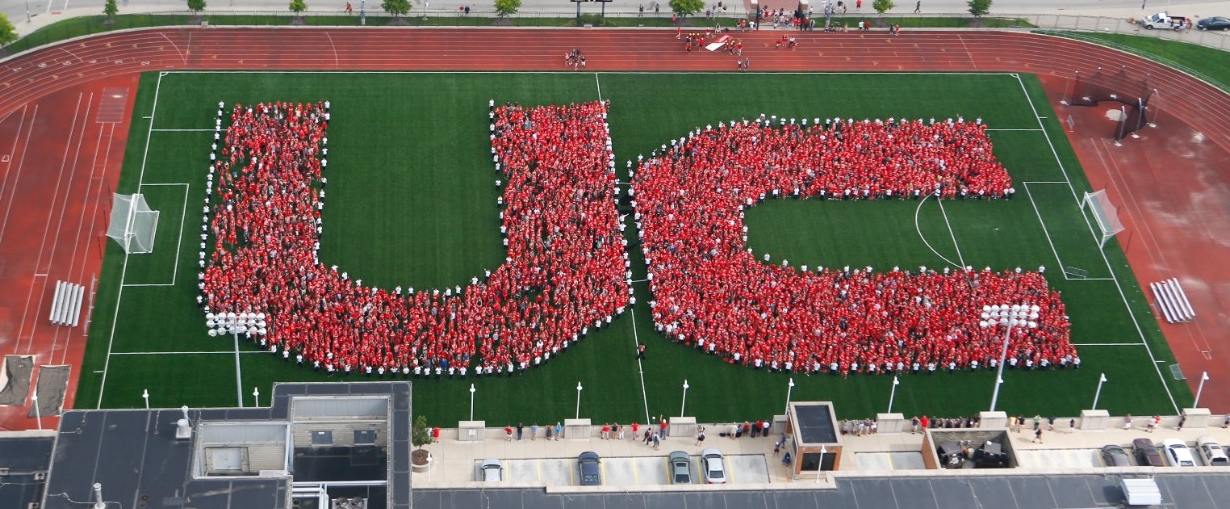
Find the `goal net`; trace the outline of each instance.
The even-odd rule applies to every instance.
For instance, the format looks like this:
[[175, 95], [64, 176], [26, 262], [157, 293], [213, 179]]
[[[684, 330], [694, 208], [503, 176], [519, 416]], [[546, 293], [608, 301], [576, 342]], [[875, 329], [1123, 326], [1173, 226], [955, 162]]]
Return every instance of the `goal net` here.
[[149, 253], [153, 251], [155, 235], [160, 212], [150, 209], [143, 195], [138, 193], [130, 195], [115, 193], [107, 235], [118, 242], [128, 254], [138, 254]]
[[1123, 225], [1118, 218], [1117, 208], [1111, 203], [1104, 190], [1091, 193], [1085, 193], [1081, 203], [1082, 209], [1087, 209], [1090, 215], [1094, 218], [1099, 230], [1097, 234], [1100, 247], [1104, 247], [1106, 242], [1125, 229]]

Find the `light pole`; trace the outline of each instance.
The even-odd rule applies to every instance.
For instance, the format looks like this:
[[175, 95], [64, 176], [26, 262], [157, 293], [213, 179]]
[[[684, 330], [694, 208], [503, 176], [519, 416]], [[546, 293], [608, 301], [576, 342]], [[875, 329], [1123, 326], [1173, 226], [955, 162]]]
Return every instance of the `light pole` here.
[[150, 406], [149, 405], [149, 393], [147, 389], [143, 389], [143, 392], [142, 397], [144, 400], [145, 410], [149, 410]]
[[681, 417], [685, 416], [686, 403], [686, 399], [687, 391], [689, 387], [688, 381], [685, 379], [683, 383], [683, 392], [680, 416]]
[[579, 416], [580, 400], [581, 392], [583, 388], [579, 380], [576, 388], [577, 390], [576, 416], [574, 417], [579, 420]]
[[259, 407], [259, 389], [258, 387], [254, 387], [253, 395], [254, 397], [254, 407]]
[[476, 388], [474, 384], [472, 383], [469, 390], [470, 394], [470, 421], [473, 421], [474, 407], [474, 399]]
[[1193, 405], [1194, 408], [1199, 408], [1198, 403], [1202, 393], [1204, 383], [1210, 379], [1210, 378], [1206, 370], [1202, 375], [1201, 380], [1198, 389]]
[[1107, 379], [1104, 373], [1102, 373], [1096, 390], [1095, 395], [1092, 406], [1091, 410], [1096, 410], [1096, 409], [1103, 383], [1107, 382]]
[[[254, 336], [264, 336], [267, 332], [266, 314], [262, 313], [239, 312], [220, 312], [216, 314], [211, 312], [206, 314], [206, 325], [210, 329], [208, 334], [212, 337], [224, 334], [232, 334], [234, 338], [234, 348], [237, 370], [239, 365], [239, 334], [245, 334], [250, 338]], [[237, 386], [238, 405], [243, 408], [242, 388]]]
[[899, 380], [897, 376], [894, 376], [889, 400], [887, 413], [892, 413], [892, 409], [893, 403], [895, 396], [895, 390], [899, 384]]
[[789, 405], [791, 398], [791, 394], [792, 390], [795, 385], [792, 376], [788, 382], [788, 390], [786, 399], [786, 403], [785, 414], [789, 414]]
[[37, 392], [31, 396], [32, 402], [36, 416], [37, 427], [39, 431], [42, 431], [41, 418], [41, 411], [38, 405], [38, 397]]
[[1001, 325], [1005, 326], [1005, 334], [991, 403], [989, 411], [995, 411], [1000, 387], [1003, 382], [1002, 375], [1010, 341], [1012, 328], [1016, 326], [1024, 326], [1030, 328], [1036, 328], [1040, 308], [1036, 305], [998, 305], [984, 306], [981, 315], [980, 325], [985, 328]]

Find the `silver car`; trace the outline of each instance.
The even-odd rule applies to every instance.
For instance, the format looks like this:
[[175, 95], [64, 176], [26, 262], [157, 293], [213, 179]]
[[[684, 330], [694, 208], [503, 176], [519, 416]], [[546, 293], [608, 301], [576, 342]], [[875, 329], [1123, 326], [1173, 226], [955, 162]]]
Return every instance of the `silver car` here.
[[724, 463], [724, 456], [718, 449], [712, 448], [707, 448], [702, 451], [701, 458], [701, 462], [703, 473], [706, 483], [711, 484], [725, 484], [727, 480]]
[[501, 482], [503, 479], [503, 473], [504, 467], [502, 461], [498, 459], [486, 459], [481, 462], [479, 469], [480, 480], [484, 482]]

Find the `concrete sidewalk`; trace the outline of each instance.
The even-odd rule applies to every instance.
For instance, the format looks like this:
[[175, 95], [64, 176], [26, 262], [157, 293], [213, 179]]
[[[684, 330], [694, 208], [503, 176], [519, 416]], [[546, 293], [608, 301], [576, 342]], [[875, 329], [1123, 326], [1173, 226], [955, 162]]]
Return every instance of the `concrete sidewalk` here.
[[[483, 440], [459, 441], [456, 428], [443, 430], [439, 441], [425, 447], [433, 454], [433, 465], [427, 472], [414, 474], [412, 482], [416, 488], [457, 488], [494, 487], [475, 480], [475, 463], [484, 459], [512, 460], [553, 458], [574, 459], [583, 451], [594, 451], [604, 458], [660, 457], [664, 460], [671, 451], [682, 450], [695, 457], [705, 448], [717, 448], [727, 456], [764, 455], [769, 474], [769, 483], [740, 483], [738, 478], [718, 489], [776, 489], [832, 487], [834, 478], [860, 476], [941, 475], [947, 471], [971, 476], [971, 470], [900, 470], [868, 469], [860, 466], [859, 455], [871, 453], [916, 453], [922, 451], [923, 433], [880, 433], [862, 436], [842, 435], [843, 449], [839, 469], [822, 476], [806, 475], [795, 480], [772, 449], [780, 434], [765, 437], [729, 439], [716, 436], [722, 424], [707, 425], [707, 439], [699, 447], [693, 438], [673, 437], [663, 441], [658, 451], [631, 437], [605, 440], [596, 436], [547, 441], [540, 435], [535, 441], [528, 438], [529, 427], [523, 440], [505, 441], [503, 429], [488, 428]], [[1027, 466], [1010, 470], [976, 470], [973, 475], [980, 473], [990, 475], [1082, 473], [1098, 473], [1103, 471], [1096, 461], [1095, 451], [1108, 443], [1127, 447], [1136, 438], [1148, 438], [1159, 444], [1166, 438], [1180, 438], [1192, 446], [1200, 436], [1211, 436], [1223, 444], [1230, 444], [1230, 429], [1222, 429], [1223, 416], [1213, 416], [1208, 427], [1176, 430], [1177, 417], [1166, 417], [1160, 427], [1150, 434], [1145, 427], [1146, 417], [1135, 417], [1132, 429], [1123, 430], [1123, 417], [1111, 418], [1108, 429], [1096, 431], [1069, 428], [1069, 419], [1057, 419], [1055, 431], [1046, 431], [1046, 420], [1041, 421], [1044, 430], [1042, 443], [1035, 443], [1031, 418], [1021, 432], [1009, 433], [1013, 448], [1018, 456], [1029, 455]], [[703, 485], [679, 486], [646, 483], [635, 485], [607, 485], [604, 489], [643, 491], [711, 489], [716, 487]], [[546, 486], [547, 490], [556, 492], [595, 491], [594, 487]], [[543, 484], [504, 481], [499, 487], [543, 486]], [[1154, 472], [1154, 467], [1133, 467], [1115, 472]], [[1082, 458], [1074, 466], [1064, 459], [1071, 456]], [[1094, 466], [1081, 468], [1083, 462]]]

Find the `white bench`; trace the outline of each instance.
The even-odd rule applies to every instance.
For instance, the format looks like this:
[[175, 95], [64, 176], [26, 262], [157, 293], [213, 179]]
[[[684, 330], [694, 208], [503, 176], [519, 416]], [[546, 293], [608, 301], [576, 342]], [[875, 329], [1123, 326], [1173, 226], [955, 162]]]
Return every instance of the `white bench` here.
[[76, 327], [79, 322], [84, 293], [84, 286], [63, 281], [57, 281], [52, 303], [49, 319], [53, 325]]

